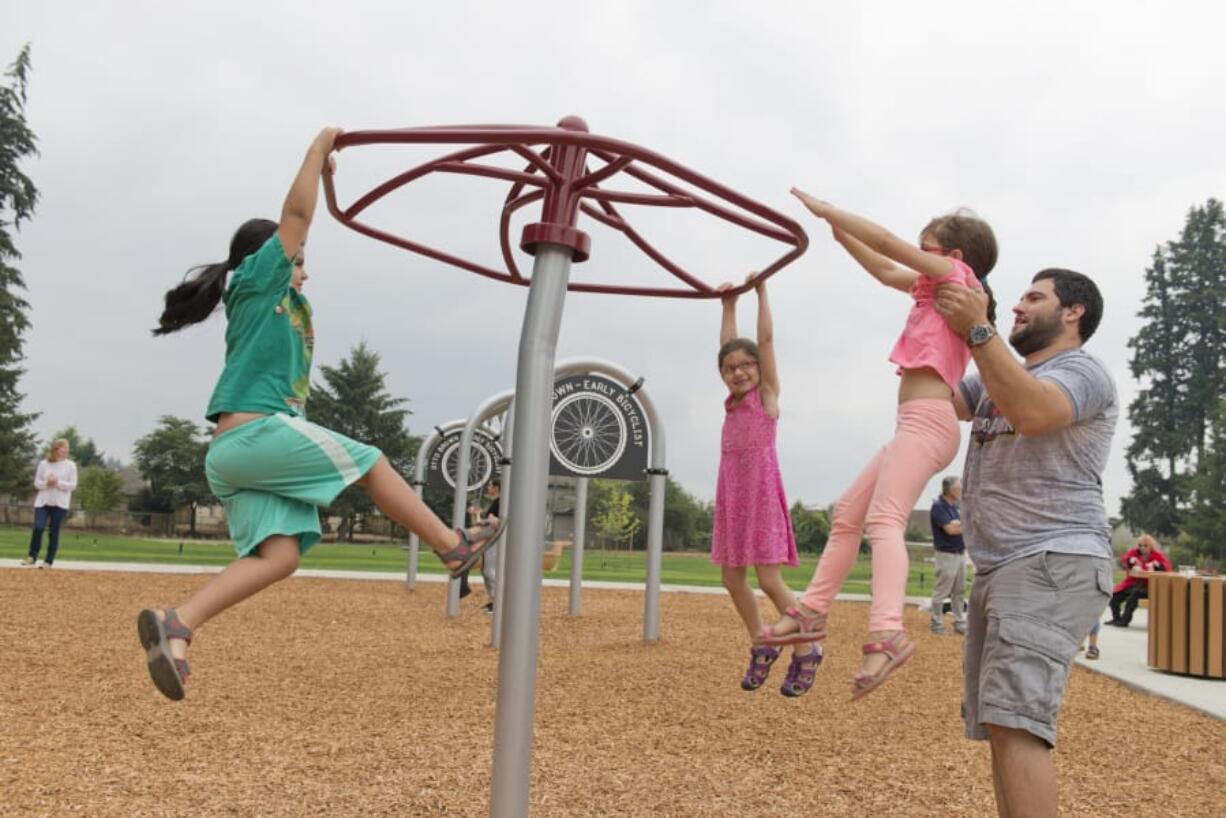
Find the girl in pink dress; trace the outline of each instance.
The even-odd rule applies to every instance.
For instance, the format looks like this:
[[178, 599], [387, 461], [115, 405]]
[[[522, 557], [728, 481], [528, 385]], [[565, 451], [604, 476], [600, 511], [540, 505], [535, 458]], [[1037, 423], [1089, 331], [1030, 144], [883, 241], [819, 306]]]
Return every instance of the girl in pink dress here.
[[[909, 293], [914, 302], [907, 323], [890, 356], [901, 376], [895, 437], [875, 455], [835, 506], [830, 536], [808, 590], [777, 624], [763, 631], [761, 642], [777, 645], [816, 641], [826, 637], [826, 617], [832, 600], [855, 563], [864, 529], [872, 549], [872, 598], [869, 640], [862, 648], [863, 661], [853, 680], [853, 700], [875, 689], [916, 650], [903, 629], [902, 613], [909, 565], [904, 536], [907, 519], [926, 483], [955, 459], [961, 436], [951, 397], [971, 356], [967, 340], [954, 333], [934, 309], [936, 285], [945, 282], [989, 289], [982, 281], [997, 262], [997, 246], [990, 225], [964, 211], [934, 219], [920, 232], [919, 246], [912, 245], [870, 221], [837, 209], [794, 188], [793, 192], [812, 213], [830, 223], [835, 237], [861, 266], [882, 284]], [[990, 339], [991, 326], [973, 328], [972, 340], [979, 329]], [[989, 317], [994, 322], [994, 303], [989, 306]]]
[[[721, 445], [721, 457], [714, 509], [711, 560], [722, 567], [721, 577], [751, 638], [750, 663], [740, 685], [747, 691], [757, 690], [765, 681], [771, 667], [780, 654], [780, 647], [760, 643], [763, 630], [756, 598], [746, 576], [749, 565], [754, 567], [759, 585], [781, 614], [794, 607], [795, 597], [782, 579], [780, 565], [798, 566], [796, 545], [776, 453], [779, 383], [774, 350], [772, 321], [764, 284], [756, 286], [758, 301], [757, 342], [737, 336], [735, 309], [737, 295], [724, 295], [718, 363], [721, 376], [728, 389]], [[818, 646], [807, 640], [796, 647], [780, 693], [794, 697], [808, 692], [823, 654]], [[726, 292], [733, 285], [724, 283], [719, 289]]]

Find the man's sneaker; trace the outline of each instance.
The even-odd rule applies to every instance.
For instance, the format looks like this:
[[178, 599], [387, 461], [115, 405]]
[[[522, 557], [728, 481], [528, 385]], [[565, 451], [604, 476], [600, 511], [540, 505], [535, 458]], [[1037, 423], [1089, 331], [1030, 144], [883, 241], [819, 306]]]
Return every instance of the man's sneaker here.
[[39, 563], [37, 567], [41, 569], [47, 568], [48, 569], [52, 567], [52, 563], [46, 561], [42, 561], [44, 562]]
[[944, 635], [946, 631], [944, 625], [941, 623], [934, 622], [930, 623], [930, 631], [937, 635]]
[[27, 556], [20, 561], [21, 566], [25, 567], [34, 566], [36, 561], [33, 557]]
[[967, 630], [967, 626], [963, 623], [954, 623], [954, 629], [955, 633], [959, 635], [966, 635]]
[[493, 602], [487, 602], [482, 608], [484, 613], [492, 615], [494, 610], [494, 606]]

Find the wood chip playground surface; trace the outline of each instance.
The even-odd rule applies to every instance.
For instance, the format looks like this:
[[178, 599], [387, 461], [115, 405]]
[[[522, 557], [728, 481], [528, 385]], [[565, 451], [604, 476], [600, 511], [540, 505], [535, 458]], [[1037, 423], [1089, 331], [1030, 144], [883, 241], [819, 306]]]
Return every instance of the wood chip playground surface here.
[[[194, 672], [186, 702], [168, 702], [153, 690], [134, 631], [139, 608], [183, 599], [206, 577], [0, 568], [0, 815], [353, 815], [484, 816], [488, 811], [497, 655], [490, 647], [481, 590], [464, 601], [460, 619], [443, 616], [444, 586], [306, 579], [284, 581], [202, 627], [190, 655]], [[854, 705], [847, 699], [868, 617], [866, 604], [837, 603], [825, 662], [809, 695], [792, 701], [777, 692], [787, 665], [781, 660], [764, 688], [750, 695], [739, 689], [747, 641], [729, 602], [718, 595], [664, 594], [660, 644], [641, 643], [643, 596], [633, 592], [584, 590], [584, 616], [568, 619], [566, 589], [543, 590], [532, 804], [533, 816], [982, 816], [995, 814], [987, 746], [964, 739], [959, 718], [961, 638], [929, 634], [925, 615], [909, 609], [906, 622], [921, 651], [879, 691]], [[1063, 815], [1197, 816], [1224, 813], [1226, 724], [1075, 667], [1059, 726], [1060, 805]]]

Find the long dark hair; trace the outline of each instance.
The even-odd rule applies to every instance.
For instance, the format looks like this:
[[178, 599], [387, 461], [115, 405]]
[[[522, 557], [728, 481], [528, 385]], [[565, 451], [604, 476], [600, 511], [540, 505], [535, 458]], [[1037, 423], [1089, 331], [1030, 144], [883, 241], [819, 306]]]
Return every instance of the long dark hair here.
[[207, 319], [224, 295], [228, 273], [240, 265], [244, 258], [258, 250], [277, 230], [278, 224], [273, 221], [258, 218], [245, 221], [235, 233], [230, 243], [229, 256], [225, 262], [197, 266], [189, 269], [182, 283], [166, 293], [164, 310], [159, 318], [159, 326], [151, 331], [155, 336], [167, 334]]
[[953, 213], [933, 218], [920, 233], [921, 240], [925, 234], [936, 239], [945, 250], [961, 249], [963, 262], [971, 268], [989, 298], [988, 313], [989, 321], [994, 324], [996, 319], [996, 301], [991, 288], [986, 279], [996, 264], [998, 256], [998, 247], [994, 233], [986, 221], [979, 218], [969, 209], [961, 208]]

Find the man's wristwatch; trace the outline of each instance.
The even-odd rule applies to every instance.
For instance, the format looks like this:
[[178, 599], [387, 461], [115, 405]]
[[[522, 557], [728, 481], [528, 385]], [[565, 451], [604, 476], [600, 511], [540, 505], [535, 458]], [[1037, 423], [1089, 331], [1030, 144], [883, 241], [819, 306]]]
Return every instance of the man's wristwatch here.
[[995, 327], [990, 324], [977, 324], [970, 327], [967, 337], [967, 343], [969, 347], [973, 348], [981, 345], [987, 342], [997, 335]]

